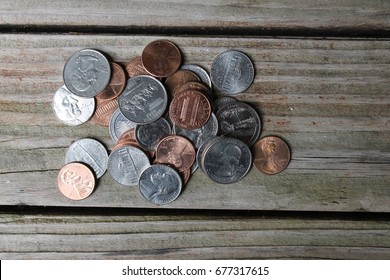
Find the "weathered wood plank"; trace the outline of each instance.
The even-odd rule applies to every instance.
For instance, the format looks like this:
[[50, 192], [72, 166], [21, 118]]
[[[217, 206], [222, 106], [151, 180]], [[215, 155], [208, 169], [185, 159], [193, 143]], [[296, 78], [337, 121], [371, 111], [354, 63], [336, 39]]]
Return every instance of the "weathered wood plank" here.
[[76, 26], [81, 30], [86, 30], [90, 27], [101, 27], [109, 31], [111, 27], [116, 27], [116, 30], [139, 31], [150, 29], [161, 32], [167, 29], [183, 30], [191, 33], [218, 32], [222, 34], [228, 30], [232, 30], [236, 33], [259, 34], [266, 34], [271, 30], [276, 30], [281, 35], [296, 30], [312, 34], [319, 30], [333, 34], [339, 33], [343, 34], [364, 32], [379, 36], [390, 29], [390, 5], [388, 1], [384, 0], [339, 1], [335, 0], [317, 1], [300, 0], [293, 3], [289, 0], [243, 1], [223, 1], [219, 0], [205, 1], [148, 1], [117, 1], [113, 3], [105, 1], [94, 1], [88, 0], [81, 3], [75, 0], [67, 1], [33, 1], [18, 0], [14, 1], [1, 1], [0, 6], [0, 26], [21, 26], [25, 28], [29, 26], [38, 26], [42, 28], [59, 27], [65, 30]]
[[[253, 59], [256, 69], [256, 80], [246, 93], [236, 96], [240, 100], [248, 102], [258, 109], [262, 117], [263, 129], [262, 136], [275, 133], [288, 141], [292, 151], [292, 160], [288, 169], [276, 176], [266, 176], [253, 169], [244, 180], [232, 185], [217, 185], [198, 171], [194, 175], [177, 201], [164, 207], [175, 208], [335, 211], [390, 211], [390, 149], [389, 142], [390, 98], [388, 92], [388, 85], [390, 81], [390, 45], [389, 41], [230, 38], [208, 37], [169, 37], [181, 48], [186, 62], [196, 63], [209, 70], [214, 57], [221, 52], [232, 48], [242, 50]], [[123, 63], [140, 54], [147, 43], [161, 37], [147, 36], [76, 35], [32, 35], [2, 34], [0, 38], [0, 151], [2, 155], [0, 162], [0, 205], [29, 205], [123, 207], [157, 207], [145, 202], [136, 188], [129, 188], [117, 185], [107, 174], [101, 179], [95, 193], [85, 201], [77, 202], [70, 201], [61, 196], [56, 188], [56, 174], [62, 166], [66, 148], [75, 140], [85, 137], [93, 137], [102, 141], [109, 149], [112, 145], [107, 129], [91, 124], [74, 127], [64, 125], [56, 119], [51, 110], [51, 101], [54, 93], [62, 84], [62, 69], [67, 58], [74, 52], [85, 47], [92, 47], [105, 52], [114, 60]]]
[[7, 215], [1, 214], [0, 219], [0, 258], [5, 259], [138, 259], [146, 258], [161, 259], [206, 259], [293, 258], [364, 259], [386, 259], [390, 257], [390, 223], [386, 220], [356, 220], [324, 218], [319, 219], [311, 218], [287, 217], [267, 218], [256, 216], [234, 215], [147, 215], [47, 215]]

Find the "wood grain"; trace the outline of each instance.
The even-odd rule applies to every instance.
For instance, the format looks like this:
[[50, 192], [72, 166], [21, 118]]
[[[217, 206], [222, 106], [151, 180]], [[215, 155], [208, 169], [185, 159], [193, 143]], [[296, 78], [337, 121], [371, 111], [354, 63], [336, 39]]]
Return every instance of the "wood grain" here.
[[113, 2], [88, 0], [81, 2], [76, 0], [66, 1], [34, 1], [18, 0], [14, 1], [0, 1], [0, 27], [26, 31], [35, 26], [42, 30], [52, 30], [92, 31], [99, 27], [101, 32], [151, 32], [170, 32], [198, 34], [207, 34], [214, 33], [225, 34], [229, 33], [238, 35], [249, 34], [258, 34], [285, 35], [292, 34], [319, 35], [330, 34], [343, 35], [352, 34], [381, 37], [387, 35], [390, 28], [389, 16], [390, 12], [390, 5], [388, 1], [376, 0], [364, 0], [356, 1], [352, 0], [340, 1], [334, 0], [318, 1], [298, 0], [293, 3], [288, 0], [236, 1], [232, 0], [224, 1], [219, 0], [205, 1], [198, 0], [192, 1], [171, 1], [167, 0], [141, 1], [118, 1]]
[[[170, 208], [211, 209], [239, 209], [313, 211], [357, 211], [390, 212], [390, 149], [389, 142], [390, 98], [388, 92], [388, 85], [390, 81], [390, 45], [389, 41], [359, 40], [274, 39], [250, 38], [192, 37], [170, 37], [182, 50], [185, 62], [198, 64], [209, 70], [213, 59], [219, 53], [228, 49], [238, 49], [248, 54], [255, 64], [256, 78], [253, 85], [237, 98], [254, 106], [262, 117], [262, 136], [273, 134], [284, 138], [290, 145], [292, 152], [292, 160], [288, 168], [280, 175], [266, 176], [253, 169], [242, 181], [231, 185], [220, 185], [214, 183], [198, 170], [177, 201], [163, 207]], [[123, 63], [140, 54], [145, 44], [162, 37], [154, 36], [75, 35], [48, 35], [0, 34], [0, 151], [2, 155], [0, 162], [0, 205], [80, 206], [142, 208], [158, 207], [144, 201], [136, 187], [130, 188], [117, 185], [107, 173], [99, 182], [97, 189], [90, 198], [76, 203], [61, 196], [55, 185], [58, 169], [62, 167], [66, 148], [75, 140], [86, 137], [93, 137], [103, 142], [109, 150], [113, 144], [106, 129], [89, 123], [78, 127], [69, 127], [57, 120], [52, 112], [51, 103], [54, 92], [62, 85], [62, 70], [65, 62], [72, 53], [86, 47], [96, 48], [104, 52], [113, 60]]]
[[145, 214], [141, 216], [132, 214], [104, 215], [29, 214], [31, 215], [0, 214], [0, 258], [5, 259], [156, 259], [261, 259], [296, 258], [347, 259], [386, 259], [390, 257], [390, 224], [388, 220], [372, 220], [324, 218], [278, 217], [269, 218], [258, 216], [218, 214], [204, 215], [183, 214], [167, 215]]

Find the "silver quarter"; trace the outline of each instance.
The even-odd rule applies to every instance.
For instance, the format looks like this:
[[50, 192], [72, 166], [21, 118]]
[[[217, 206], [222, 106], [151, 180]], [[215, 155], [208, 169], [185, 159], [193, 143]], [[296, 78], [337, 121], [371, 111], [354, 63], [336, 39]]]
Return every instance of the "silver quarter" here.
[[242, 92], [246, 90], [252, 83], [254, 79], [254, 67], [252, 61], [243, 53], [236, 50], [233, 50], [220, 53], [214, 60], [211, 67], [211, 80], [213, 85], [218, 91], [229, 94], [237, 94]]
[[241, 102], [234, 102], [226, 105], [219, 109], [216, 115], [219, 125], [219, 130], [218, 134], [222, 136], [231, 137], [239, 139], [250, 147], [256, 142], [260, 135], [261, 127], [261, 123], [259, 115], [256, 110], [249, 105], [245, 103]]
[[192, 130], [183, 129], [178, 126], [174, 125], [175, 129], [174, 130], [176, 134], [184, 137], [190, 140], [197, 149], [212, 136], [216, 136], [218, 132], [218, 122], [216, 117], [214, 113], [212, 113], [211, 116], [205, 125], [200, 128]]
[[207, 71], [203, 68], [197, 65], [193, 64], [185, 64], [181, 66], [182, 71], [183, 70], [188, 70], [194, 73], [200, 78], [202, 82], [208, 86], [209, 86], [210, 90], [212, 87], [212, 83], [209, 75]]
[[214, 181], [218, 183], [225, 184], [237, 182], [245, 176], [251, 168], [252, 162], [252, 157], [251, 152], [248, 146], [240, 140], [234, 138], [220, 137], [210, 145], [209, 145], [203, 153], [202, 164], [205, 173]]
[[143, 171], [139, 179], [139, 188], [140, 192], [144, 198], [150, 202], [158, 205], [171, 203], [180, 195], [182, 187], [182, 180], [179, 173], [173, 168], [166, 165], [160, 164], [152, 165]]
[[81, 162], [86, 164], [94, 171], [96, 178], [101, 178], [107, 169], [108, 159], [108, 154], [106, 149], [98, 140], [88, 138], [84, 138], [76, 141], [70, 145], [66, 153], [65, 160], [65, 164], [72, 162]]
[[89, 120], [93, 114], [95, 110], [95, 98], [83, 98], [76, 95], [69, 91], [65, 85], [64, 85], [58, 89], [54, 95], [52, 105], [53, 110], [56, 117], [63, 122], [68, 125], [72, 125], [74, 126], [82, 124]]
[[111, 153], [108, 160], [108, 171], [114, 180], [119, 183], [126, 186], [137, 185], [139, 177], [143, 170], [150, 166], [150, 161], [146, 154], [141, 150], [135, 147], [131, 146], [125, 146], [114, 150]]
[[119, 138], [126, 132], [131, 129], [133, 129], [136, 127], [136, 123], [133, 122], [127, 119], [118, 108], [113, 114], [110, 119], [109, 126], [109, 132], [112, 139], [115, 143], [118, 142]]
[[146, 124], [141, 125], [137, 125], [135, 129], [135, 137], [138, 144], [143, 148], [150, 151], [155, 151], [156, 147], [160, 140], [167, 136], [171, 134], [171, 127], [168, 121], [164, 118], [160, 118], [153, 122]]
[[63, 75], [64, 83], [71, 92], [82, 97], [93, 97], [105, 89], [109, 82], [111, 77], [111, 70], [109, 61], [101, 52], [91, 49], [84, 49], [74, 53], [67, 61], [63, 70]]
[[168, 95], [162, 83], [153, 77], [145, 75], [141, 75], [129, 79], [126, 88], [118, 98], [119, 107], [124, 116], [128, 119], [138, 124], [146, 124], [155, 121], [163, 115], [168, 105]]

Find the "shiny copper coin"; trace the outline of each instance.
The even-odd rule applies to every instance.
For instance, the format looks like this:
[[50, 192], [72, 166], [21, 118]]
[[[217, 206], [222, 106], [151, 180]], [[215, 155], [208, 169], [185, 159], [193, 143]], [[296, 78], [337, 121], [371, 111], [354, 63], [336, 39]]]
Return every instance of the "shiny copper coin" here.
[[103, 126], [108, 127], [112, 115], [118, 108], [118, 103], [116, 99], [108, 100], [107, 101], [96, 99], [96, 108], [94, 113], [90, 121], [95, 124], [97, 124]]
[[200, 78], [194, 73], [190, 71], [186, 70], [179, 70], [167, 78], [164, 84], [167, 90], [170, 94], [174, 94], [173, 93], [177, 87], [188, 82], [199, 82]]
[[171, 135], [162, 139], [157, 146], [156, 151], [156, 162], [163, 163], [174, 166], [179, 172], [183, 172], [191, 167], [195, 160], [195, 149], [192, 143], [184, 137], [176, 135]]
[[192, 90], [188, 90], [179, 93], [174, 97], [170, 105], [169, 110], [169, 114], [172, 121], [178, 126], [185, 129], [190, 130], [196, 129], [204, 126], [209, 119], [211, 115], [212, 110], [210, 102], [208, 98], [204, 94], [199, 91]]
[[93, 192], [95, 185], [95, 178], [92, 171], [84, 164], [80, 163], [73, 162], [65, 165], [59, 172], [57, 179], [59, 189], [62, 194], [68, 198], [74, 200], [81, 200], [86, 198]]
[[176, 45], [171, 42], [167, 40], [157, 40], [148, 44], [144, 49], [141, 56], [142, 63], [148, 73], [153, 76], [158, 77], [166, 77], [170, 76], [178, 70], [181, 64], [182, 59], [180, 51]]
[[138, 56], [130, 61], [125, 67], [129, 78], [141, 75], [149, 75], [149, 74], [144, 67], [142, 63], [141, 56]]
[[252, 147], [253, 151], [253, 163], [258, 170], [264, 173], [271, 175], [279, 173], [285, 169], [288, 165], [290, 161], [290, 150], [286, 142], [280, 138], [275, 136], [267, 136], [257, 141]]
[[206, 95], [210, 97], [211, 93], [211, 91], [209, 87], [205, 84], [201, 82], [195, 81], [191, 81], [193, 82], [188, 82], [181, 85], [176, 88], [175, 89], [172, 95], [173, 95], [174, 98], [178, 93], [189, 90], [194, 90], [199, 91]]
[[111, 62], [111, 78], [107, 87], [101, 92], [96, 96], [96, 99], [107, 100], [111, 100], [115, 98], [120, 95], [124, 89], [126, 84], [126, 75], [122, 67], [122, 66], [117, 63], [113, 62]]

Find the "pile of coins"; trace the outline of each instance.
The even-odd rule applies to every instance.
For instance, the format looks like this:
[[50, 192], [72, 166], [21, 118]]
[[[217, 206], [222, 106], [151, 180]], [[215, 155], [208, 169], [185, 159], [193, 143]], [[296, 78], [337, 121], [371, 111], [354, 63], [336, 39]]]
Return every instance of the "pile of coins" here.
[[212, 63], [210, 75], [200, 66], [193, 64], [182, 64], [182, 53], [175, 44], [167, 40], [158, 40], [150, 43], [143, 50], [141, 56], [132, 59], [124, 68], [118, 63], [109, 61], [102, 52], [91, 49], [83, 49], [73, 54], [65, 64], [63, 73], [64, 85], [58, 89], [53, 98], [53, 110], [58, 119], [69, 125], [79, 125], [88, 121], [107, 127], [114, 144], [110, 153], [98, 140], [86, 138], [74, 142], [69, 148], [65, 157], [65, 165], [58, 174], [58, 185], [61, 192], [70, 199], [79, 200], [88, 197], [93, 191], [97, 180], [107, 171], [117, 183], [127, 186], [138, 186], [141, 195], [148, 201], [159, 205], [170, 203], [178, 197], [193, 172], [199, 168], [213, 181], [224, 184], [236, 182], [244, 177], [253, 165], [259, 170], [267, 174], [277, 174], [286, 168], [290, 159], [290, 152], [286, 143], [280, 137], [270, 136], [259, 139], [261, 131], [261, 122], [258, 112], [248, 104], [235, 99], [233, 96], [246, 90], [254, 81], [254, 67], [249, 57], [240, 51], [230, 50], [219, 54]]

